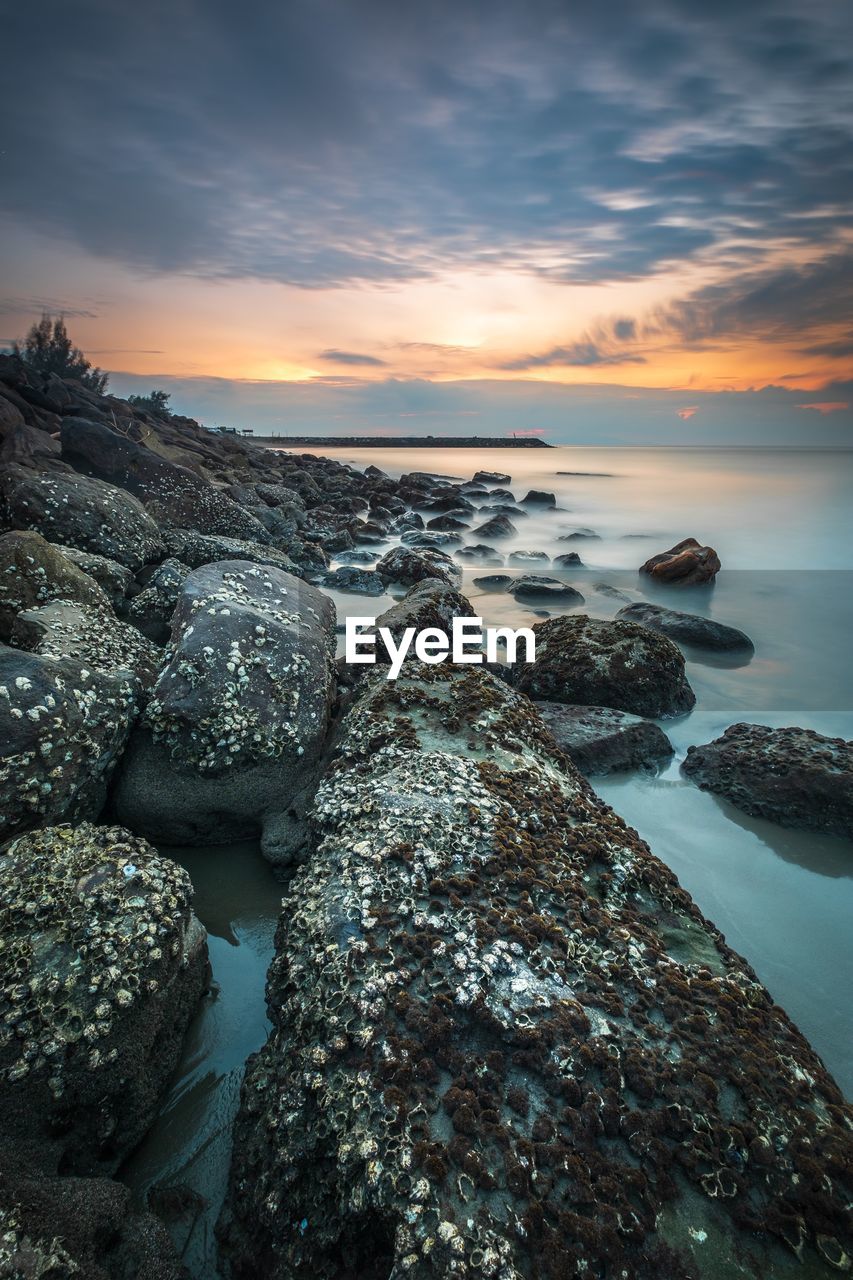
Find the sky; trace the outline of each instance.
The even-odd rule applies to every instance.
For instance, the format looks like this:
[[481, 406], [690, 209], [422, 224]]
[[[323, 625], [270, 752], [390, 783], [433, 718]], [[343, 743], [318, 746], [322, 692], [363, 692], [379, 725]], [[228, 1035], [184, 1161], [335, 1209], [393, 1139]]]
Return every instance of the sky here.
[[853, 444], [853, 6], [846, 0], [596, 0], [424, 0], [416, 5], [389, 0], [150, 0], [144, 5], [105, 0], [40, 0], [4, 15], [4, 64], [0, 100], [0, 347], [21, 336], [43, 310], [64, 313], [71, 335], [121, 394], [165, 388], [175, 408], [211, 423], [313, 434], [538, 434], [555, 443]]

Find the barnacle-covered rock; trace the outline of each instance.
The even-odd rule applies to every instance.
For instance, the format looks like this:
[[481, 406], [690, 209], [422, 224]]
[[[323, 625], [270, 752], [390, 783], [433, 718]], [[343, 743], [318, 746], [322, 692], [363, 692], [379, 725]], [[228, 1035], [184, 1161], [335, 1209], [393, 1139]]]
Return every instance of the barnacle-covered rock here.
[[532, 698], [582, 705], [612, 707], [648, 717], [674, 716], [689, 711], [696, 699], [686, 677], [684, 656], [673, 641], [636, 623], [625, 621], [604, 621], [581, 615], [551, 619], [535, 626], [536, 662], [517, 667], [517, 687]]
[[831, 1276], [822, 1237], [850, 1253], [843, 1180], [852, 1150], [840, 1093], [815, 1054], [758, 981], [634, 832], [596, 797], [561, 753], [530, 704], [481, 669], [408, 666], [395, 683], [371, 674], [345, 720], [337, 754], [316, 797], [317, 850], [290, 886], [267, 988], [272, 1037], [250, 1063], [243, 1088], [224, 1231], [234, 1277], [328, 1280], [344, 1274], [539, 1280], [572, 1276], [713, 1278], [743, 1277]]
[[61, 437], [63, 458], [79, 469], [126, 490], [142, 501], [154, 516], [180, 527], [189, 527], [206, 533], [229, 535], [263, 543], [269, 542], [269, 534], [257, 519], [200, 475], [163, 457], [145, 445], [115, 431], [103, 423], [80, 417], [65, 417], [62, 424]]
[[377, 563], [376, 572], [385, 583], [395, 582], [410, 586], [431, 578], [437, 578], [455, 589], [461, 584], [462, 576], [460, 567], [454, 564], [449, 555], [436, 548], [428, 547], [416, 548], [405, 546], [400, 546], [386, 553]]
[[97, 582], [39, 534], [32, 531], [11, 531], [0, 536], [0, 639], [8, 641], [11, 635], [15, 618], [23, 610], [55, 600], [75, 601], [89, 606], [109, 608], [109, 601]]
[[12, 631], [12, 642], [18, 647], [51, 659], [71, 658], [99, 674], [116, 675], [129, 672], [139, 681], [140, 690], [147, 690], [153, 683], [162, 661], [162, 653], [133, 626], [118, 619], [105, 601], [100, 607], [56, 601], [38, 608], [26, 610], [18, 615]]
[[0, 522], [10, 529], [35, 530], [51, 542], [65, 544], [115, 560], [135, 570], [163, 555], [164, 547], [157, 525], [141, 503], [129, 493], [101, 480], [67, 471], [49, 470], [39, 471], [13, 463], [0, 470]]
[[96, 817], [103, 807], [107, 783], [125, 744], [138, 707], [139, 683], [129, 670], [107, 675], [74, 658], [48, 658], [0, 644], [0, 826], [0, 840], [43, 823]]
[[146, 585], [131, 601], [127, 616], [144, 635], [159, 644], [166, 644], [170, 636], [172, 619], [183, 583], [191, 571], [190, 567], [174, 557], [169, 557], [159, 565], [149, 578]]
[[168, 529], [164, 534], [170, 556], [194, 569], [213, 563], [228, 560], [239, 560], [265, 565], [291, 573], [295, 571], [294, 563], [285, 552], [269, 546], [263, 546], [234, 537], [201, 533], [190, 529]]
[[155, 841], [177, 845], [223, 843], [262, 831], [262, 848], [270, 860], [284, 866], [296, 855], [304, 839], [304, 818], [328, 724], [333, 695], [334, 605], [320, 591], [274, 568], [237, 561], [223, 561], [192, 572], [183, 583], [173, 618], [170, 657], [159, 677], [140, 728], [133, 734], [115, 789], [114, 806], [121, 821]]
[[47, 1172], [113, 1171], [150, 1126], [161, 1093], [177, 1061], [185, 1029], [207, 982], [206, 934], [191, 912], [192, 887], [185, 871], [121, 828], [83, 825], [78, 828], [53, 827], [19, 837], [0, 856], [0, 1129], [4, 1145], [24, 1152]]
[[663, 730], [653, 721], [607, 707], [574, 706], [551, 702], [539, 701], [534, 705], [557, 742], [582, 773], [598, 775], [636, 768], [654, 768], [673, 755], [673, 747]]
[[718, 793], [750, 815], [767, 818], [784, 826], [833, 833], [850, 839], [853, 834], [853, 742], [796, 727], [772, 728], [761, 725], [739, 723], [728, 727], [722, 736], [707, 745], [689, 747], [681, 770], [703, 789]]
[[116, 561], [104, 556], [59, 544], [56, 548], [83, 572], [91, 577], [102, 587], [115, 608], [122, 608], [127, 594], [133, 581], [133, 575], [130, 569]]

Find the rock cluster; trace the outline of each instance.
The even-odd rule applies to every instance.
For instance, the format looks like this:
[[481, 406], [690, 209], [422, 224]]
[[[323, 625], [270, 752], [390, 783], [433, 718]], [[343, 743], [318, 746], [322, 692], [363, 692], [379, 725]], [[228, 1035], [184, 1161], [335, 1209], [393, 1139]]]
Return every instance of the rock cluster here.
[[243, 1088], [224, 1236], [234, 1277], [452, 1276], [515, 1280], [576, 1275], [717, 1277], [733, 1255], [744, 1277], [829, 1276], [850, 1250], [844, 1181], [852, 1150], [842, 1098], [820, 1062], [743, 961], [705, 921], [671, 874], [579, 778], [527, 702], [482, 670], [409, 666], [395, 684], [373, 675], [361, 684], [315, 806], [316, 850], [292, 885], [267, 986], [272, 1038], [250, 1063]]

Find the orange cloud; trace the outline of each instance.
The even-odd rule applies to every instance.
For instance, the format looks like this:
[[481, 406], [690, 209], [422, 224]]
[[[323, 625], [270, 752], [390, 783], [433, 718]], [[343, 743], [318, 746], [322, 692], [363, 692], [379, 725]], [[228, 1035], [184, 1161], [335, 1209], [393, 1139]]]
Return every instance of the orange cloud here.
[[834, 401], [832, 402], [816, 402], [798, 405], [796, 408], [816, 411], [823, 415], [845, 410], [850, 407], [849, 402]]

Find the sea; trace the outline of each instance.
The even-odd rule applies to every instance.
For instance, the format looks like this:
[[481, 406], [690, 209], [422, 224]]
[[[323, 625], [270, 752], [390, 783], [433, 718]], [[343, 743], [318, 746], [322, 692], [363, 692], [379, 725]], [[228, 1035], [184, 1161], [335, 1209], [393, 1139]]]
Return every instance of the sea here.
[[[533, 488], [555, 493], [557, 508], [512, 518], [518, 535], [493, 543], [504, 555], [520, 549], [555, 555], [577, 550], [584, 567], [465, 565], [463, 589], [485, 625], [532, 625], [543, 613], [474, 580], [496, 573], [543, 573], [575, 585], [586, 602], [571, 611], [611, 618], [625, 602], [609, 592], [702, 614], [747, 632], [756, 646], [751, 658], [686, 651], [687, 673], [698, 699], [690, 715], [661, 722], [676, 751], [672, 761], [656, 772], [634, 772], [591, 779], [593, 787], [650, 845], [804, 1033], [848, 1097], [853, 1090], [853, 840], [787, 829], [748, 815], [691, 784], [679, 771], [688, 746], [708, 742], [736, 722], [799, 726], [853, 740], [853, 450], [770, 448], [603, 448], [567, 446], [549, 449], [322, 449], [322, 453], [359, 469], [376, 465], [394, 477], [416, 470], [468, 481], [478, 469], [508, 473], [516, 500]], [[155, 1126], [122, 1174], [141, 1203], [151, 1183], [190, 1185], [206, 1203], [172, 1228], [193, 1277], [216, 1277], [214, 1225], [225, 1190], [231, 1132], [245, 1060], [267, 1037], [264, 984], [282, 892], [255, 845], [167, 851], [188, 869], [196, 887], [196, 911], [209, 932], [215, 988], [190, 1029], [183, 1060]], [[654, 588], [636, 572], [645, 559], [690, 535], [717, 549], [723, 567], [713, 588]], [[379, 615], [395, 598], [333, 593], [339, 617]]]

